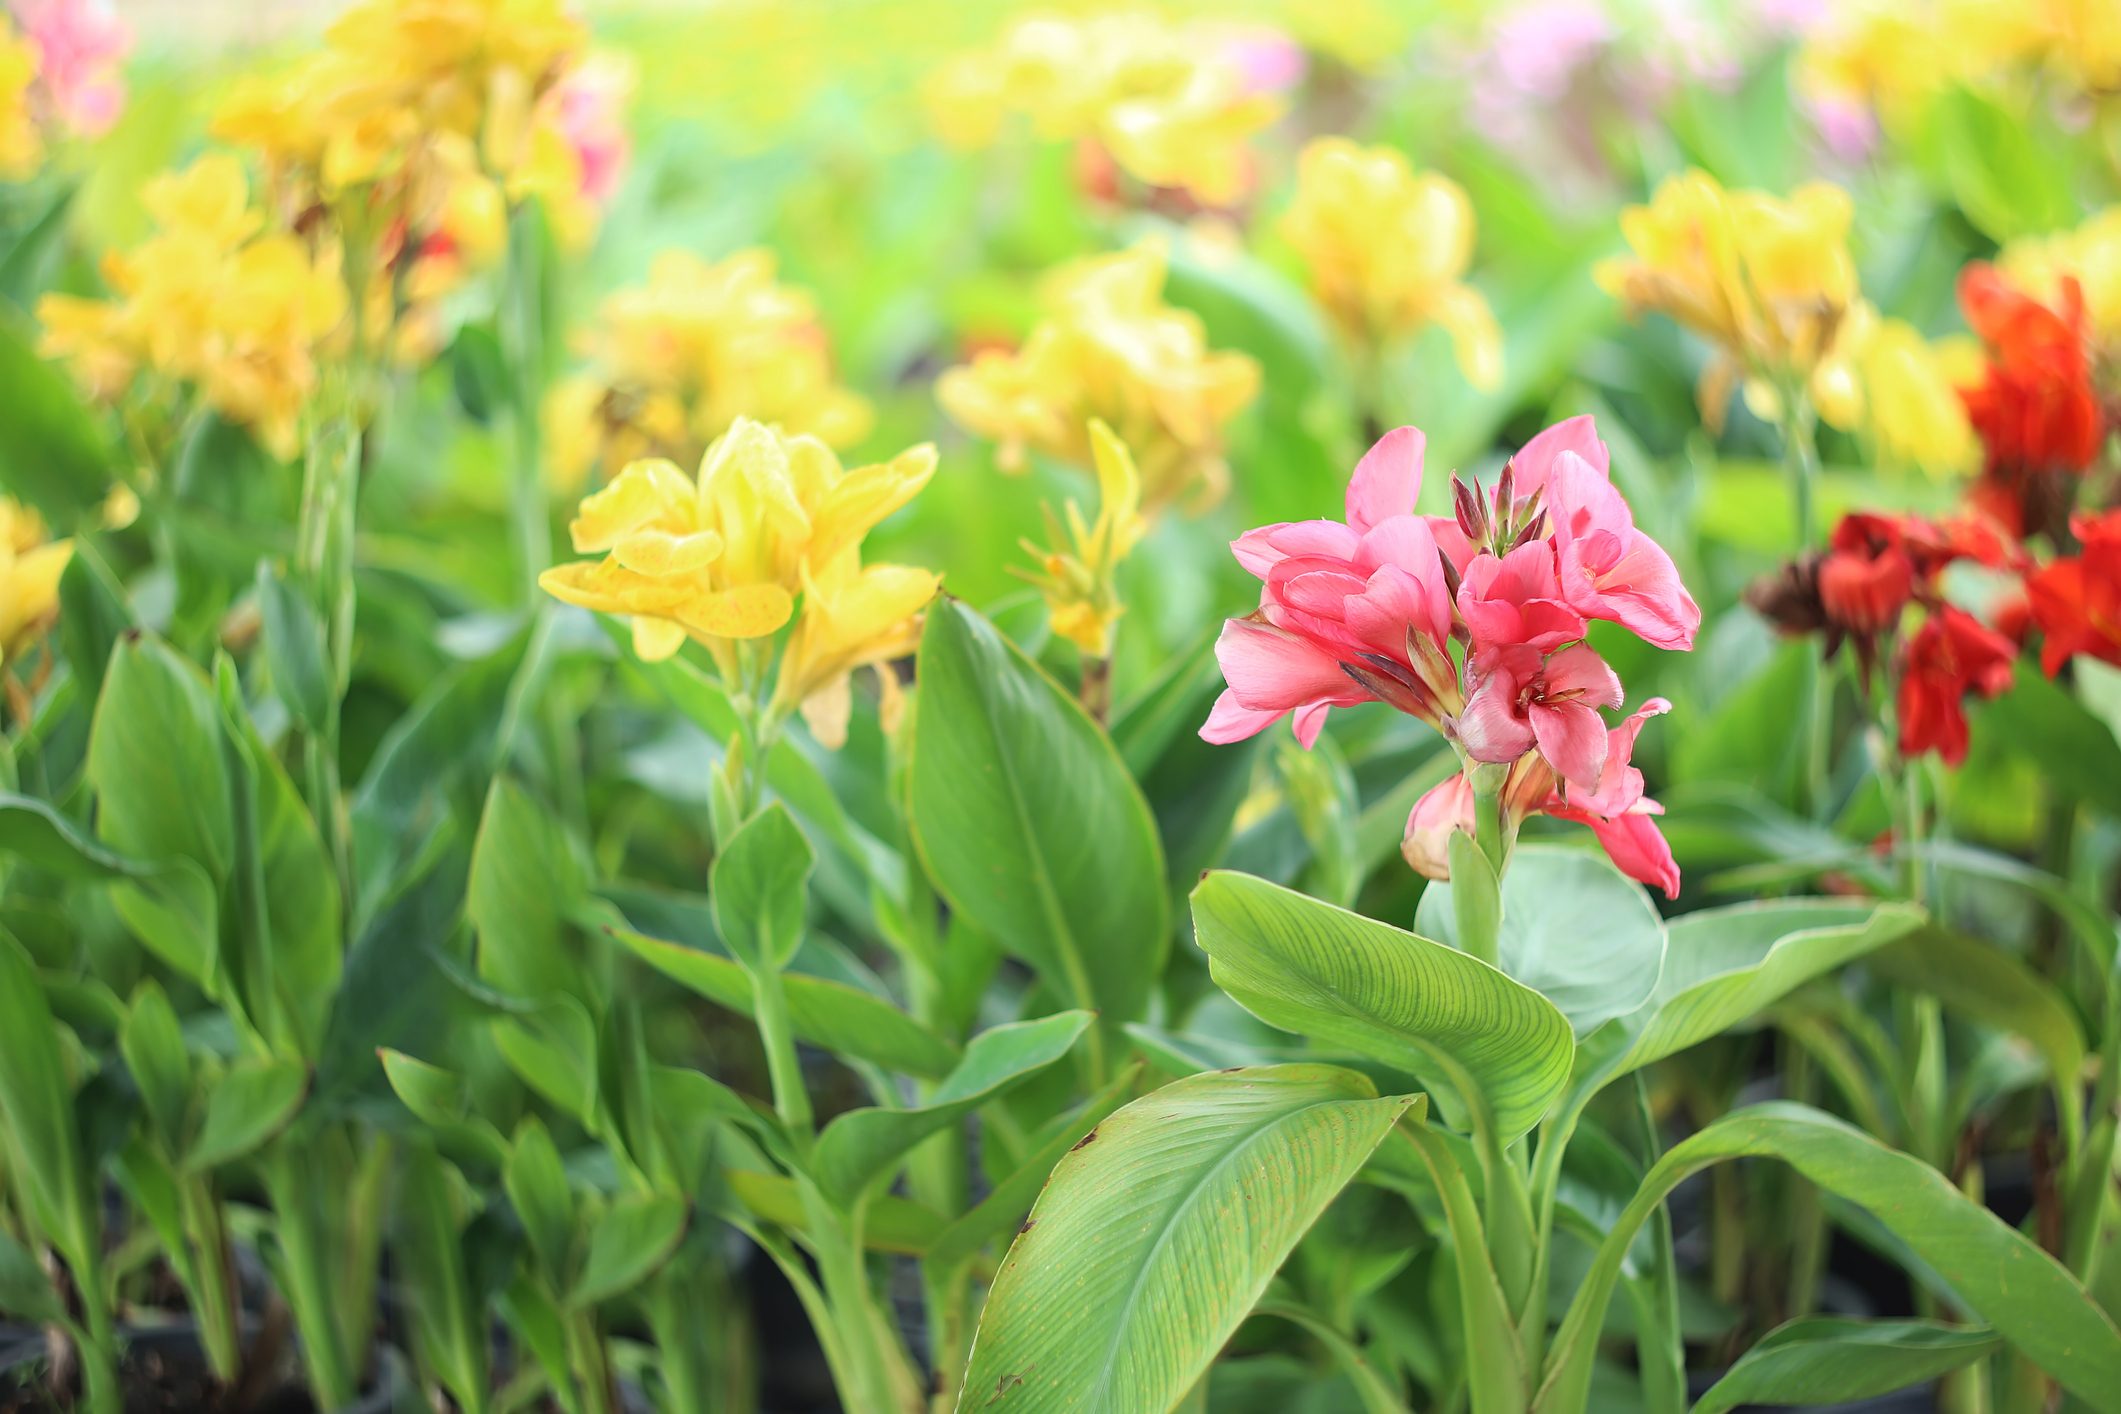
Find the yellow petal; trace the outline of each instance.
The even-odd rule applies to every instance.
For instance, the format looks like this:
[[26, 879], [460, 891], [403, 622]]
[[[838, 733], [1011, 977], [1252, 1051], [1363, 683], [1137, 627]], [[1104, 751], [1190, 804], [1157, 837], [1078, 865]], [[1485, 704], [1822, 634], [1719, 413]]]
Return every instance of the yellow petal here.
[[804, 698], [799, 708], [813, 738], [828, 750], [840, 750], [846, 743], [852, 705], [850, 674], [842, 673]]
[[553, 567], [539, 575], [540, 587], [560, 601], [601, 612], [624, 614], [658, 614], [668, 612], [697, 593], [695, 587], [682, 581], [663, 582], [644, 577], [610, 560], [577, 562]]
[[651, 529], [636, 532], [621, 539], [612, 548], [613, 558], [626, 568], [653, 578], [660, 578], [695, 573], [715, 561], [724, 549], [721, 536], [710, 529], [684, 535], [674, 535], [665, 531]]
[[725, 591], [691, 596], [675, 607], [674, 616], [694, 633], [723, 638], [760, 638], [774, 633], [787, 623], [793, 612], [793, 597], [778, 584], [764, 583], [738, 586]]
[[938, 460], [934, 444], [921, 444], [897, 455], [889, 462], [853, 470], [828, 491], [818, 509], [806, 558], [812, 566], [821, 566], [846, 549], [858, 545], [871, 529], [909, 502], [930, 481]]
[[635, 616], [631, 622], [633, 645], [637, 656], [644, 662], [661, 662], [675, 655], [688, 637], [685, 626], [672, 620], [645, 616]]
[[694, 497], [693, 483], [672, 463], [660, 458], [630, 462], [610, 484], [584, 500], [569, 528], [575, 550], [580, 553], [596, 553], [612, 548], [619, 540], [659, 521], [667, 528], [691, 529], [694, 523], [690, 510]]

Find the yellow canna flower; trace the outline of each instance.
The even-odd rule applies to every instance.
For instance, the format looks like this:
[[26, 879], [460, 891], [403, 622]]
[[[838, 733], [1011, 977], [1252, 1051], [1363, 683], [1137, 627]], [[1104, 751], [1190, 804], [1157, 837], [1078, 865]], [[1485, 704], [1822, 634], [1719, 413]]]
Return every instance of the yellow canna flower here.
[[1116, 624], [1124, 611], [1115, 582], [1116, 571], [1146, 532], [1147, 524], [1141, 513], [1141, 480], [1128, 449], [1104, 423], [1092, 420], [1089, 429], [1099, 483], [1099, 508], [1095, 520], [1086, 524], [1078, 504], [1072, 498], [1065, 503], [1065, 528], [1046, 506], [1050, 545], [1044, 548], [1026, 540], [1023, 547], [1037, 560], [1037, 569], [1014, 571], [1039, 587], [1046, 599], [1052, 631], [1073, 643], [1089, 658], [1109, 658]]
[[1015, 352], [988, 350], [943, 374], [936, 389], [944, 410], [969, 432], [998, 441], [1003, 469], [1019, 469], [1027, 447], [1087, 469], [1095, 460], [1087, 425], [1101, 419], [1139, 456], [1144, 499], [1152, 511], [1183, 498], [1200, 505], [1218, 499], [1228, 480], [1222, 449], [1223, 428], [1257, 396], [1261, 375], [1258, 363], [1242, 353], [1210, 350], [1199, 318], [1162, 301], [1166, 262], [1162, 247], [1152, 242], [1118, 253], [1084, 259], [1053, 272], [1043, 292], [1047, 317]]
[[1847, 193], [1828, 183], [1807, 184], [1785, 199], [1757, 191], [1726, 191], [1708, 174], [1692, 171], [1662, 182], [1649, 205], [1630, 207], [1622, 214], [1622, 227], [1633, 257], [1602, 262], [1594, 272], [1600, 286], [1626, 303], [1631, 314], [1659, 311], [1717, 344], [1723, 357], [1704, 374], [1702, 405], [1712, 421], [1728, 388], [1742, 375], [1778, 384], [1791, 377], [1806, 378], [1833, 343], [1838, 324], [1857, 296], [1855, 269], [1845, 241], [1853, 212]]
[[1857, 302], [1844, 319], [1829, 355], [1817, 365], [1810, 384], [1814, 405], [1828, 424], [1867, 436], [1884, 465], [1914, 466], [1937, 476], [1971, 471], [1979, 446], [1957, 389], [1975, 379], [1981, 359], [1978, 350], [1961, 341], [1930, 342], [1906, 322], [1882, 317], [1867, 302]]
[[58, 611], [58, 582], [72, 554], [70, 540], [51, 541], [40, 515], [10, 497], [0, 496], [0, 664], [13, 660], [32, 637], [46, 629]]
[[2024, 76], [2044, 67], [2081, 92], [2096, 96], [2121, 88], [2121, 14], [2109, 0], [1856, 0], [1832, 7], [1809, 35], [1794, 64], [1793, 79], [1800, 90], [1818, 100], [1875, 109], [1890, 128], [1903, 129], [1922, 117], [1931, 99], [1954, 86], [1982, 87]]
[[1203, 203], [1226, 206], [1245, 194], [1253, 173], [1247, 142], [1279, 116], [1280, 104], [1249, 81], [1227, 36], [1208, 25], [1173, 22], [1147, 12], [1073, 18], [1031, 17], [1017, 23], [993, 46], [960, 55], [931, 73], [923, 91], [932, 127], [943, 140], [964, 148], [993, 143], [1012, 116], [1024, 118], [1037, 136], [1048, 141], [1095, 140], [1128, 174], [1149, 185], [1184, 190]]
[[18, 179], [32, 175], [43, 155], [44, 147], [30, 93], [40, 70], [36, 47], [17, 31], [6, 15], [0, 13], [0, 177]]
[[2012, 241], [2001, 252], [1997, 262], [2013, 285], [2053, 308], [2062, 307], [2061, 282], [2066, 276], [2077, 280], [2083, 296], [2089, 327], [2099, 342], [2121, 350], [2121, 206], [2110, 206], [2069, 232]]
[[1436, 323], [1452, 336], [1461, 368], [1476, 387], [1493, 388], [1501, 376], [1501, 332], [1483, 296], [1464, 283], [1477, 231], [1471, 202], [1461, 187], [1439, 173], [1415, 172], [1403, 154], [1384, 146], [1365, 147], [1342, 137], [1325, 137], [1309, 143], [1299, 156], [1296, 195], [1280, 229], [1304, 260], [1316, 298], [1349, 335], [1372, 347]]
[[564, 602], [632, 618], [635, 648], [649, 662], [669, 657], [690, 637], [706, 643], [727, 675], [734, 675], [733, 643], [770, 637], [788, 624], [801, 597], [804, 618], [821, 615], [811, 630], [799, 625], [781, 693], [794, 706], [856, 650], [857, 630], [876, 621], [877, 605], [900, 603], [904, 584], [864, 581], [858, 551], [869, 530], [910, 501], [931, 478], [936, 461], [933, 446], [918, 446], [885, 463], [846, 471], [826, 443], [807, 435], [792, 436], [748, 418], [739, 418], [706, 452], [696, 482], [667, 460], [638, 460], [582, 503], [570, 529], [575, 551], [604, 558], [557, 566], [541, 575], [541, 586]]
[[268, 450], [285, 459], [297, 451], [300, 414], [317, 387], [319, 354], [327, 351], [344, 323], [347, 299], [335, 252], [317, 252], [291, 234], [264, 230], [264, 216], [250, 204], [247, 180], [236, 157], [217, 152], [151, 182], [143, 195], [156, 229], [142, 245], [106, 256], [103, 271], [112, 296], [101, 300], [47, 294], [38, 305], [44, 355], [68, 360], [80, 382], [99, 399], [119, 396], [141, 368], [194, 389], [209, 406], [252, 429]]
[[667, 252], [654, 259], [646, 286], [621, 291], [606, 300], [583, 341], [590, 368], [554, 388], [545, 410], [553, 479], [562, 486], [577, 485], [593, 464], [611, 470], [644, 456], [694, 461], [741, 416], [750, 416], [839, 447], [865, 434], [871, 419], [866, 401], [836, 382], [825, 332], [809, 294], [777, 282], [772, 253], [749, 249], [712, 265], [684, 252]]
[[856, 558], [844, 555], [819, 574], [805, 573], [803, 603], [785, 652], [776, 685], [775, 711], [799, 708], [818, 742], [833, 750], [844, 744], [851, 705], [848, 682], [854, 668], [878, 666], [881, 678], [895, 685], [895, 676], [882, 670], [883, 663], [912, 653], [920, 640], [920, 613], [940, 588], [940, 577], [926, 570], [895, 564], [860, 566]]

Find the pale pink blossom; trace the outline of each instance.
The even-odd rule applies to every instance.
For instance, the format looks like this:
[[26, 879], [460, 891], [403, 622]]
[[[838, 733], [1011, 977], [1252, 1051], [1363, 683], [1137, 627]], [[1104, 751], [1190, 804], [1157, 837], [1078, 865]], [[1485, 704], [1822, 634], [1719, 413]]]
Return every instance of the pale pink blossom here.
[[125, 92], [120, 67], [132, 44], [131, 28], [102, 0], [15, 0], [12, 13], [22, 34], [37, 51], [39, 85], [57, 119], [73, 134], [89, 137], [100, 135], [114, 124], [123, 106]]
[[1512, 645], [1477, 654], [1472, 664], [1476, 682], [1456, 723], [1457, 736], [1471, 760], [1507, 764], [1535, 749], [1561, 778], [1588, 791], [1596, 788], [1606, 764], [1608, 733], [1599, 710], [1620, 707], [1624, 695], [1617, 675], [1588, 644], [1578, 643], [1546, 657], [1529, 645]]
[[631, 139], [625, 116], [632, 87], [632, 74], [621, 60], [602, 54], [593, 55], [563, 78], [554, 93], [559, 130], [580, 164], [582, 195], [601, 206], [615, 194], [631, 153]]
[[1564, 600], [1586, 617], [1618, 622], [1658, 648], [1690, 650], [1701, 619], [1701, 610], [1683, 585], [1668, 553], [1637, 526], [1625, 499], [1604, 471], [1570, 451], [1556, 457], [1546, 488]]

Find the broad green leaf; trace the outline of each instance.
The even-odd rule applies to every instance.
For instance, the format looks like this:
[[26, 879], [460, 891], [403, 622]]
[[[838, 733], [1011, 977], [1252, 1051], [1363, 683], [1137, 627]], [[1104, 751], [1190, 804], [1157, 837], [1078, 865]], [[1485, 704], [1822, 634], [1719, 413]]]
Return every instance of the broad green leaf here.
[[74, 1102], [66, 1082], [67, 1064], [59, 1031], [29, 956], [12, 936], [0, 929], [0, 1123], [0, 1145], [14, 1160], [8, 1180], [30, 1199], [29, 1210], [38, 1227], [76, 1264], [83, 1258], [83, 1246], [98, 1237], [88, 1172], [84, 1164]]
[[104, 690], [96, 708], [87, 763], [88, 779], [98, 795], [98, 835], [118, 851], [146, 860], [188, 859], [217, 879], [226, 878], [235, 857], [229, 788], [222, 756], [220, 716], [212, 690], [197, 668], [156, 637], [137, 634], [122, 639], [113, 653]]
[[186, 1145], [193, 1084], [192, 1066], [178, 1018], [160, 986], [150, 978], [137, 988], [119, 1036], [119, 1047], [157, 1136], [169, 1153], [181, 1153]]
[[440, 1126], [461, 1122], [470, 1111], [470, 1092], [468, 1082], [459, 1074], [386, 1048], [379, 1055], [387, 1080], [399, 1098], [414, 1115], [429, 1125]]
[[[845, 984], [791, 972], [783, 977], [793, 1030], [800, 1041], [921, 1078], [938, 1078], [948, 1073], [958, 1058], [955, 1049], [939, 1035], [886, 1000]], [[754, 1004], [750, 981], [738, 963], [714, 954], [614, 927], [610, 934], [649, 965], [699, 995], [727, 1009], [750, 1017]]]
[[101, 880], [143, 877], [152, 874], [155, 866], [105, 848], [47, 802], [26, 796], [0, 793], [0, 856], [20, 859], [36, 868], [65, 878]]
[[774, 802], [743, 823], [716, 856], [709, 876], [716, 927], [733, 956], [752, 970], [775, 971], [785, 968], [801, 943], [804, 929], [807, 881], [816, 859], [808, 842], [786, 807]]
[[254, 1059], [235, 1062], [217, 1083], [207, 1085], [205, 1110], [195, 1139], [182, 1158], [182, 1166], [189, 1173], [206, 1173], [246, 1156], [277, 1135], [296, 1117], [308, 1093], [310, 1069], [300, 1061], [288, 1059]]
[[528, 1116], [518, 1128], [502, 1171], [503, 1185], [529, 1241], [531, 1251], [548, 1282], [558, 1289], [571, 1284], [575, 1228], [575, 1202], [560, 1156], [546, 1128], [536, 1116]]
[[1462, 1103], [1491, 1117], [1501, 1143], [1537, 1125], [1567, 1080], [1575, 1047], [1568, 1019], [1548, 1000], [1503, 973], [1451, 947], [1326, 904], [1246, 875], [1215, 871], [1192, 893], [1197, 942], [1209, 954], [1212, 978], [1236, 1002], [1271, 1025], [1449, 1081]]
[[0, 1229], [0, 1308], [14, 1320], [42, 1324], [57, 1324], [68, 1318], [65, 1305], [34, 1255], [6, 1231]]
[[923, 1257], [939, 1272], [972, 1258], [989, 1242], [1003, 1237], [1021, 1223], [1061, 1157], [1116, 1109], [1140, 1079], [1143, 1063], [1136, 1061], [1123, 1066], [1113, 1080], [1077, 1108], [1066, 1124], [1049, 1131], [1051, 1136], [1007, 1177], [1000, 1180], [976, 1206], [949, 1223]]
[[810, 1171], [827, 1196], [844, 1205], [891, 1171], [898, 1161], [917, 1144], [1064, 1057], [1095, 1019], [1087, 1012], [1070, 1011], [1043, 1018], [993, 1027], [969, 1041], [957, 1066], [918, 1107], [905, 1109], [865, 1108], [845, 1113], [832, 1120], [820, 1135], [810, 1161]]
[[1956, 1296], [1958, 1306], [1990, 1324], [2008, 1343], [2071, 1391], [2098, 1407], [2121, 1385], [2121, 1332], [2069, 1271], [2029, 1239], [1959, 1192], [1943, 1175], [1910, 1155], [1888, 1148], [1839, 1120], [1804, 1106], [1776, 1101], [1743, 1109], [1710, 1124], [1665, 1153], [1611, 1229], [1555, 1337], [1536, 1408], [1557, 1413], [1584, 1408], [1604, 1313], [1634, 1235], [1680, 1181], [1718, 1162], [1749, 1156], [1780, 1159], [1826, 1192], [1861, 1207], [1921, 1260]]
[[1979, 708], [1976, 728], [2030, 757], [2040, 768], [2043, 782], [2061, 795], [2095, 806], [2110, 816], [2121, 815], [2121, 745], [2112, 729], [2065, 687], [2048, 678], [2034, 662], [2023, 662], [2009, 691]]
[[569, 994], [593, 1006], [608, 991], [602, 969], [581, 945], [571, 916], [586, 894], [584, 870], [573, 847], [552, 811], [536, 801], [522, 784], [504, 776], [496, 778], [489, 791], [472, 856], [467, 913], [478, 935], [478, 973], [503, 991], [526, 1000]]
[[[1549, 999], [1571, 1022], [1578, 1036], [1587, 1035], [1603, 1022], [1637, 1009], [1656, 988], [1665, 952], [1665, 926], [1643, 887], [1624, 876], [1601, 854], [1557, 845], [1520, 845], [1501, 879], [1500, 970]], [[1458, 884], [1441, 882], [1425, 890], [1415, 918], [1416, 932], [1459, 947]]]
[[1933, 1380], [1998, 1351], [2004, 1342], [1991, 1330], [1924, 1320], [1867, 1321], [1832, 1317], [1817, 1317], [1789, 1322], [1768, 1333], [1696, 1402], [1692, 1414], [1725, 1414], [1742, 1406], [1839, 1404], [1869, 1398]]
[[1067, 1003], [1100, 1012], [1107, 1025], [1141, 1016], [1169, 945], [1162, 849], [1149, 808], [1109, 739], [1078, 705], [990, 623], [959, 602], [944, 599], [928, 611], [918, 662], [919, 697], [909, 777], [912, 828], [931, 875], [953, 909], [1034, 968]]
[[76, 535], [73, 551], [59, 583], [60, 613], [58, 635], [64, 655], [86, 701], [93, 701], [100, 694], [107, 666], [114, 646], [135, 624], [122, 587], [99, 552], [94, 539]]
[[1064, 1156], [1000, 1266], [981, 1316], [959, 1404], [966, 1411], [1125, 1410], [1153, 1414], [1169, 1410], [1195, 1385], [1297, 1242], [1419, 1097], [1378, 1097], [1365, 1077], [1327, 1066], [1293, 1065], [1196, 1076], [1175, 1082], [1114, 1113]]
[[[861, 1239], [869, 1250], [916, 1257], [925, 1256], [945, 1227], [945, 1219], [934, 1210], [887, 1193], [871, 1200], [865, 1210]], [[803, 1233], [810, 1220], [802, 1194], [794, 1180], [780, 1174], [747, 1169], [729, 1169], [722, 1176], [728, 1190], [740, 1205], [728, 1214], [739, 1221], [747, 1214], [792, 1233]]]
[[276, 573], [270, 564], [260, 563], [256, 580], [256, 596], [261, 618], [263, 647], [273, 692], [301, 726], [314, 732], [323, 728], [334, 704], [335, 694], [324, 641], [324, 626], [314, 607], [284, 574]]
[[1756, 1015], [1805, 982], [1871, 954], [1922, 926], [1923, 913], [1912, 905], [1878, 905], [1828, 899], [1788, 899], [1696, 911], [1671, 921], [1663, 971], [1655, 991], [1639, 1009], [1612, 1020], [1585, 1041], [1578, 1062], [1578, 1075], [1595, 1073], [1600, 1084], [1708, 1039]]
[[0, 386], [8, 390], [8, 416], [0, 421], [0, 482], [11, 494], [36, 506], [56, 526], [70, 526], [102, 498], [115, 460], [84, 400], [60, 365], [43, 360], [35, 350], [35, 329], [12, 309], [0, 311]]
[[690, 1217], [690, 1205], [680, 1196], [668, 1194], [643, 1194], [618, 1197], [592, 1223], [581, 1274], [567, 1295], [567, 1304], [581, 1309], [626, 1293], [648, 1278], [672, 1256], [683, 1239]]

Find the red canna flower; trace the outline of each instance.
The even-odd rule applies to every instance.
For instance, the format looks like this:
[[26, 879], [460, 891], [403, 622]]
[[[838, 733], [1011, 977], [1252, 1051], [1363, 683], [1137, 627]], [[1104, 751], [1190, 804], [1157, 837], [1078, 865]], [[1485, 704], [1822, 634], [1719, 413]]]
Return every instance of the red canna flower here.
[[2085, 338], [2082, 289], [2073, 278], [2062, 280], [2062, 308], [2055, 310], [2014, 288], [1990, 265], [1968, 265], [1959, 282], [1960, 301], [1970, 326], [1987, 347], [1988, 359], [1980, 381], [1959, 391], [1986, 452], [1986, 474], [1973, 499], [2016, 535], [2058, 530], [2070, 497], [2057, 475], [2081, 473], [2097, 455], [2104, 433], [2102, 411], [2091, 382]]
[[2026, 580], [2027, 605], [2032, 621], [2043, 633], [2042, 664], [2048, 675], [2055, 675], [2070, 658], [2082, 654], [2121, 666], [2121, 509], [2096, 516], [2079, 516], [2072, 521], [2072, 529], [2084, 547], [2078, 556], [2059, 559], [2033, 572]]
[[1908, 643], [1901, 669], [1898, 702], [1901, 756], [1908, 758], [1933, 750], [1949, 765], [1957, 766], [1966, 755], [1970, 733], [1962, 702], [1970, 693], [1991, 699], [2006, 690], [2012, 681], [2016, 649], [2010, 639], [1954, 606], [1940, 605]]
[[1857, 513], [1845, 516], [1837, 526], [1817, 572], [1819, 601], [1829, 623], [1850, 635], [1873, 635], [1895, 627], [1916, 586], [1916, 568], [1900, 523], [1886, 516]]

